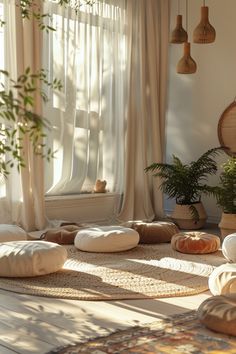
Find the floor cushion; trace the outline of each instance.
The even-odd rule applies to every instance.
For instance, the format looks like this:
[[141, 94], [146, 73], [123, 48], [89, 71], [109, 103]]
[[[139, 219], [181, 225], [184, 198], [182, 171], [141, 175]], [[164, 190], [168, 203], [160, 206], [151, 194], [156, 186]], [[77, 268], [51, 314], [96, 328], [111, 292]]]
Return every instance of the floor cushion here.
[[119, 226], [100, 226], [84, 229], [79, 231], [76, 236], [74, 242], [75, 247], [82, 251], [93, 252], [118, 252], [128, 250], [136, 247], [139, 242], [139, 236], [138, 232], [132, 229]]
[[0, 243], [5, 242], [12, 241], [27, 240], [27, 233], [20, 227], [16, 225], [6, 224], [0, 224]]
[[202, 303], [198, 309], [198, 315], [200, 322], [204, 324], [208, 328], [214, 331], [230, 335], [236, 336], [236, 294], [231, 294], [229, 295], [214, 296], [207, 299]]
[[151, 222], [147, 222], [137, 221], [132, 223], [131, 227], [139, 233], [140, 239], [140, 243], [151, 244], [170, 242], [173, 235], [179, 232], [178, 228], [174, 223], [170, 222], [163, 221]]
[[236, 263], [236, 232], [225, 237], [222, 244], [222, 252], [226, 259], [229, 261]]
[[203, 232], [196, 231], [193, 231], [189, 232], [184, 232], [178, 233], [173, 236], [171, 240], [171, 245], [173, 249], [183, 253], [194, 254], [200, 254], [216, 252], [219, 249], [220, 245], [220, 239], [218, 236], [210, 234]]
[[74, 240], [79, 230], [83, 229], [84, 227], [81, 223], [81, 226], [73, 225], [69, 225], [58, 227], [59, 228], [50, 229], [46, 231], [41, 234], [40, 239], [45, 241], [54, 242], [63, 245], [70, 244], [74, 244]]
[[55, 272], [62, 268], [67, 258], [67, 250], [58, 244], [42, 241], [17, 241], [15, 242], [0, 243], [0, 277], [30, 277], [48, 274]]
[[220, 295], [227, 294], [235, 292], [236, 294], [236, 262], [235, 264], [231, 264], [227, 263], [220, 266], [214, 269], [209, 278], [209, 288], [212, 294], [215, 295]]

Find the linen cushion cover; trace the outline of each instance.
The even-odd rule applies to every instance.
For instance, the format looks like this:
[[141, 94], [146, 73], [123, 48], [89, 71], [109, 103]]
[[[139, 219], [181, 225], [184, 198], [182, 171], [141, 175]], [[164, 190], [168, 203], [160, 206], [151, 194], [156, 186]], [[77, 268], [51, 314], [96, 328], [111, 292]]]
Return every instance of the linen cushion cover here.
[[209, 278], [209, 288], [212, 294], [215, 295], [222, 295], [236, 292], [236, 263], [234, 264], [227, 263], [220, 266], [214, 269]]
[[67, 258], [67, 253], [66, 249], [61, 246], [54, 243], [47, 242], [43, 241], [18, 241], [16, 242], [9, 242], [0, 244], [0, 276], [5, 277], [31, 277], [36, 276], [43, 275], [55, 272], [62, 268]]
[[236, 294], [230, 294], [228, 295], [214, 296], [207, 299], [202, 303], [198, 309], [198, 315], [200, 322], [204, 324], [208, 328], [214, 331], [230, 335], [236, 336]]
[[16, 225], [6, 224], [0, 224], [0, 243], [5, 242], [12, 241], [27, 240], [27, 233], [20, 227]]
[[225, 237], [222, 244], [222, 252], [226, 259], [229, 261], [236, 263], [236, 232]]
[[189, 232], [184, 232], [178, 233], [173, 236], [171, 240], [171, 245], [173, 249], [183, 253], [196, 254], [202, 254], [215, 252], [219, 249], [220, 245], [220, 239], [218, 236], [210, 234], [203, 232], [196, 231], [193, 231]]
[[153, 244], [166, 242], [170, 242], [173, 235], [179, 232], [179, 230], [177, 226], [172, 222], [160, 221], [154, 222], [150, 222], [134, 221], [131, 227], [139, 233], [140, 239], [140, 243]]
[[82, 251], [93, 252], [118, 252], [128, 250], [133, 248], [137, 246], [139, 242], [139, 236], [138, 232], [132, 229], [119, 226], [101, 226], [84, 229], [79, 231], [76, 236], [74, 242], [75, 247]]

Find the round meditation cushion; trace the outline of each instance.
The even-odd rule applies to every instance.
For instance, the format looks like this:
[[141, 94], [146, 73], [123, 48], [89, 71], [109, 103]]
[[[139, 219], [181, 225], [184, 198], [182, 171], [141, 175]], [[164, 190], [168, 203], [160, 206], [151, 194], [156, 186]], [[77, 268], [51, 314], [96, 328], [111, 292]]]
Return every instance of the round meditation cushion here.
[[220, 245], [220, 239], [218, 236], [206, 233], [204, 232], [195, 231], [191, 232], [182, 232], [174, 235], [171, 240], [171, 245], [173, 249], [183, 253], [196, 254], [200, 254], [216, 252], [219, 249]]
[[16, 225], [6, 224], [0, 224], [0, 243], [5, 242], [14, 241], [27, 240], [27, 233], [20, 227]]
[[80, 230], [77, 234], [75, 238], [74, 243], [75, 247], [82, 251], [93, 252], [118, 252], [128, 250], [133, 248], [137, 246], [139, 242], [139, 236], [138, 232], [132, 229], [119, 226], [99, 226]]
[[230, 335], [236, 336], [236, 293], [233, 294], [217, 296], [214, 296], [207, 299], [202, 303], [198, 309], [198, 317], [201, 323], [202, 323], [208, 328], [214, 331]]
[[210, 290], [213, 295], [220, 295], [232, 293], [236, 292], [236, 264], [232, 264], [228, 263], [220, 266], [214, 269], [214, 270], [211, 274], [208, 281]]
[[229, 261], [236, 263], [236, 232], [225, 237], [222, 244], [222, 252], [226, 259]]
[[136, 221], [138, 222], [133, 222], [131, 227], [139, 233], [140, 239], [140, 243], [153, 244], [166, 242], [170, 242], [173, 235], [179, 232], [178, 228], [174, 223], [170, 222], [161, 221], [153, 222], [145, 223], [147, 222]]
[[55, 272], [62, 268], [67, 258], [67, 250], [58, 244], [42, 241], [20, 241], [16, 242], [0, 243], [0, 277], [30, 277], [48, 274]]

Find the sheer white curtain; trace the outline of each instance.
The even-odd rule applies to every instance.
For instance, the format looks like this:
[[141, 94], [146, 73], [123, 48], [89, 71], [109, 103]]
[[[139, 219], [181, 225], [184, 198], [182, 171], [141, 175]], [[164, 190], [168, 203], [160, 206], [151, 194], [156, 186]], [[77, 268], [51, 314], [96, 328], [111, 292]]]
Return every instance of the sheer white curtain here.
[[[0, 200], [0, 223], [14, 223], [19, 224], [27, 230], [31, 230], [43, 228], [45, 224], [43, 174], [43, 163], [41, 158], [34, 155], [31, 146], [26, 136], [23, 140], [23, 150], [22, 152], [26, 167], [21, 169], [20, 174], [14, 167], [11, 171], [10, 175], [7, 180], [1, 179]], [[34, 20], [23, 20], [20, 11], [19, 0], [4, 0], [4, 19], [6, 23], [4, 27], [5, 44], [4, 49], [5, 63], [4, 68], [10, 72], [10, 76], [15, 79], [25, 71], [26, 67], [30, 66], [33, 71], [37, 71], [41, 66], [40, 56], [41, 40], [41, 32]], [[35, 98], [35, 112], [41, 115], [41, 100], [37, 95]], [[36, 0], [34, 3], [40, 6], [40, 0]]]
[[165, 150], [165, 122], [167, 83], [168, 51], [169, 21], [169, 0], [128, 0], [127, 6], [129, 52], [129, 98], [127, 124], [126, 157], [125, 185], [123, 205], [119, 218], [123, 220], [143, 219], [148, 220], [163, 216], [163, 197], [158, 184], [158, 180], [145, 174], [144, 169], [153, 162], [162, 162]]
[[124, 119], [127, 95], [126, 50], [125, 19], [126, 17], [125, 0], [99, 0], [91, 7], [87, 5], [81, 7], [77, 15], [71, 8], [64, 9], [51, 1], [46, 1], [44, 11], [50, 13], [56, 31], [44, 36], [44, 67], [48, 69], [51, 76], [61, 78], [63, 85], [63, 89], [60, 95], [49, 91], [50, 100], [45, 110], [44, 114], [52, 125], [47, 144], [56, 152], [54, 160], [45, 166], [45, 178], [47, 195], [75, 194], [92, 190], [96, 179], [105, 179], [107, 183], [107, 189], [111, 192], [121, 192], [123, 188], [124, 164]]

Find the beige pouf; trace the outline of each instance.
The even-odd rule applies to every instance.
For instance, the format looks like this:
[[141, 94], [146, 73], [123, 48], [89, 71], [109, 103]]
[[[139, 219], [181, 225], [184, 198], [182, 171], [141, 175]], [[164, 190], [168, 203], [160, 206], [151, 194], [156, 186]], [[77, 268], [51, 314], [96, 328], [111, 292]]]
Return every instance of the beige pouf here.
[[209, 288], [212, 294], [215, 295], [219, 295], [228, 294], [236, 292], [236, 264], [231, 264], [227, 263], [229, 264], [224, 264], [216, 268], [211, 274], [209, 278]]
[[84, 229], [78, 232], [75, 238], [74, 243], [75, 247], [82, 251], [93, 252], [116, 252], [125, 251], [133, 248], [137, 246], [139, 242], [139, 236], [138, 232], [132, 229], [119, 226], [100, 226], [96, 227]]
[[189, 232], [182, 232], [174, 235], [171, 240], [171, 245], [173, 249], [183, 253], [194, 254], [200, 254], [211, 253], [215, 252], [219, 249], [220, 245], [220, 239], [218, 236], [210, 234], [203, 232], [196, 231], [193, 231]]
[[179, 232], [179, 229], [174, 223], [165, 221], [149, 222], [150, 223], [138, 221], [137, 222], [133, 222], [131, 227], [139, 233], [140, 239], [140, 243], [149, 244], [154, 244], [159, 243], [170, 242], [173, 235]]
[[222, 252], [226, 259], [229, 261], [236, 263], [236, 232], [225, 237], [222, 244]]
[[0, 243], [0, 277], [30, 277], [48, 274], [55, 272], [62, 268], [67, 258], [67, 250], [61, 246], [54, 243], [39, 241], [20, 241], [16, 242]]
[[23, 240], [27, 240], [27, 233], [20, 227], [16, 225], [6, 224], [0, 224], [0, 243], [5, 242], [18, 241]]
[[198, 315], [200, 322], [204, 324], [208, 328], [214, 331], [230, 335], [236, 336], [236, 293], [228, 295], [216, 296], [206, 299], [200, 306], [198, 310]]

